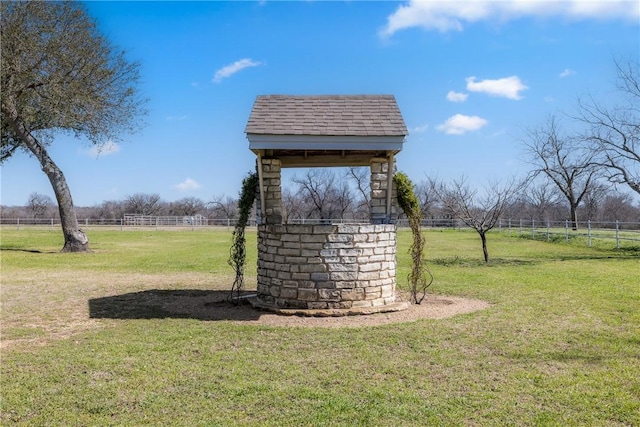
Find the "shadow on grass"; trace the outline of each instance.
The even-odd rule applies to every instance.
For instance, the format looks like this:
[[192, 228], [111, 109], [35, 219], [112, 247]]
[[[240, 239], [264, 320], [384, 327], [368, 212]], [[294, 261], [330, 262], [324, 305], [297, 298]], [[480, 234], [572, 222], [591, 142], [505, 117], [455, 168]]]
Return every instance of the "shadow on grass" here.
[[12, 247], [1, 247], [0, 245], [0, 251], [14, 251], [31, 253], [35, 253], [39, 254], [44, 253], [57, 253], [52, 251], [44, 252], [39, 250], [22, 248]]
[[144, 291], [92, 299], [88, 301], [90, 318], [129, 319], [162, 319], [169, 318], [192, 319], [207, 321], [233, 320], [238, 321], [257, 320], [262, 313], [251, 306], [244, 299], [242, 304], [237, 305], [227, 302], [228, 291], [212, 290], [148, 290]]
[[442, 258], [436, 258], [430, 261], [433, 265], [448, 266], [479, 267], [486, 266], [490, 267], [493, 266], [510, 266], [529, 265], [536, 264], [538, 261], [528, 260], [514, 259], [494, 258], [490, 258], [488, 264], [481, 258], [472, 258], [456, 256], [452, 257]]

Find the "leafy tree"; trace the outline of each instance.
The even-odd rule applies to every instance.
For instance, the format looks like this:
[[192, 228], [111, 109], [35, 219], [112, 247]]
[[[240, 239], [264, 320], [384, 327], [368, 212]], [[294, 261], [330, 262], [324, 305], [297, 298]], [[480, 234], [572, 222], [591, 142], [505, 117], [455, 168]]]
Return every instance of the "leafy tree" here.
[[584, 140], [591, 143], [591, 149], [595, 155], [595, 162], [606, 169], [606, 176], [611, 183], [624, 184], [640, 195], [640, 62], [630, 61], [626, 63], [616, 62], [617, 78], [616, 90], [622, 95], [622, 102], [612, 107], [608, 107], [592, 98], [589, 102], [579, 102], [580, 119], [589, 126], [590, 130], [583, 136]]
[[62, 171], [48, 154], [48, 146], [61, 131], [87, 138], [92, 144], [99, 145], [115, 139], [123, 131], [135, 130], [137, 124], [134, 119], [144, 112], [144, 101], [137, 96], [136, 85], [139, 79], [138, 64], [128, 62], [123, 52], [115, 50], [99, 32], [95, 22], [89, 17], [82, 4], [68, 1], [1, 1], [0, 49], [2, 53], [1, 72], [1, 130], [0, 161], [5, 161], [20, 151], [26, 151], [35, 157], [51, 183], [58, 205], [64, 237], [64, 252], [88, 251], [88, 238], [79, 227], [70, 190]]

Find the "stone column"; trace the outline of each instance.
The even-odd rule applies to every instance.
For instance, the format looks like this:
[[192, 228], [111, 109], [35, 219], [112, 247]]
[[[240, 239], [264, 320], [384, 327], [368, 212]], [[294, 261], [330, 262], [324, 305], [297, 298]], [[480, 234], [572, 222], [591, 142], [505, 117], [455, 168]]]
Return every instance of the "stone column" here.
[[283, 220], [281, 186], [281, 163], [279, 159], [261, 158], [262, 175], [262, 180], [264, 199], [264, 204], [265, 212], [260, 212], [263, 224], [281, 224]]
[[[377, 157], [371, 159], [370, 165], [371, 171], [371, 176], [370, 187], [371, 191], [370, 200], [370, 221], [374, 224], [383, 224], [394, 223], [397, 218], [396, 199], [395, 188], [389, 189], [389, 161], [387, 158]], [[387, 197], [388, 191], [392, 191], [391, 198], [391, 211], [387, 212]], [[391, 173], [394, 173], [395, 167], [395, 159], [391, 168]]]

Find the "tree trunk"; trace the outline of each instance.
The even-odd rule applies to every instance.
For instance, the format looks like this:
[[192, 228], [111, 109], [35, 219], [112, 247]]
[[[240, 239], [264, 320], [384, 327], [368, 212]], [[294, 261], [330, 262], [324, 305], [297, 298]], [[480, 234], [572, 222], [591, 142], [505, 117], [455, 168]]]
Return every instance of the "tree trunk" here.
[[485, 264], [486, 263], [488, 263], [489, 259], [488, 249], [487, 248], [487, 244], [486, 233], [483, 231], [479, 231], [480, 236], [481, 238]]
[[65, 242], [61, 252], [86, 252], [89, 250], [88, 239], [86, 235], [79, 227], [72, 199], [71, 193], [63, 173], [60, 169], [49, 156], [43, 144], [34, 137], [26, 128], [20, 119], [13, 116], [12, 121], [14, 128], [26, 147], [33, 153], [40, 163], [43, 171], [47, 176], [52, 186], [58, 205], [64, 239]]
[[577, 231], [578, 229], [578, 223], [577, 208], [575, 204], [571, 202], [570, 211], [570, 219], [572, 230]]

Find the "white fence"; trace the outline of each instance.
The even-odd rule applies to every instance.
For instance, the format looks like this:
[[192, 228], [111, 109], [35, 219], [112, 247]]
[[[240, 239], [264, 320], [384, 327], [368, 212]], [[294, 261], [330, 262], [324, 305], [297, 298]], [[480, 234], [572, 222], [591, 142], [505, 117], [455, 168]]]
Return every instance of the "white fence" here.
[[[570, 221], [552, 222], [537, 221], [529, 219], [500, 219], [493, 231], [512, 234], [525, 238], [550, 241], [583, 242], [588, 246], [592, 246], [596, 241], [607, 241], [618, 249], [625, 247], [640, 248], [640, 222], [625, 222], [617, 221], [607, 222], [589, 221], [579, 222], [575, 231]], [[125, 218], [112, 220], [89, 218], [79, 219], [80, 226], [86, 229], [93, 227], [113, 227], [122, 230], [142, 228], [165, 229], [177, 228], [182, 229], [197, 229], [219, 227], [232, 228], [236, 224], [236, 219], [212, 219], [201, 216], [133, 216], [125, 215]], [[4, 226], [12, 226], [19, 229], [26, 226], [43, 226], [55, 228], [60, 226], [60, 220], [56, 218], [45, 219], [23, 218], [0, 218], [0, 224]], [[470, 229], [461, 220], [440, 218], [423, 220], [422, 224], [424, 228], [444, 228], [461, 230]], [[362, 223], [362, 220], [350, 219], [332, 219], [328, 220], [314, 219], [297, 219], [289, 222], [305, 224], [350, 223]], [[408, 227], [408, 222], [402, 219], [397, 221], [398, 227]], [[249, 226], [256, 226], [255, 218], [249, 221]]]

